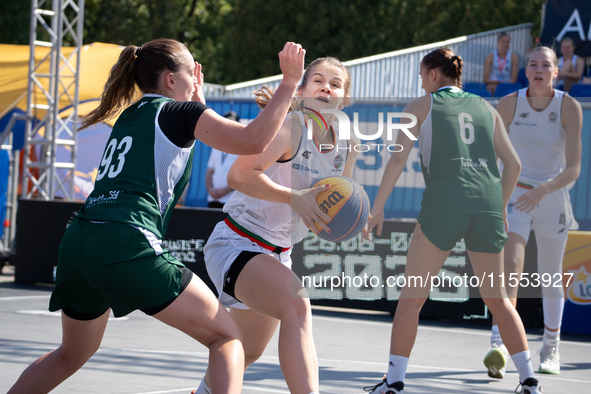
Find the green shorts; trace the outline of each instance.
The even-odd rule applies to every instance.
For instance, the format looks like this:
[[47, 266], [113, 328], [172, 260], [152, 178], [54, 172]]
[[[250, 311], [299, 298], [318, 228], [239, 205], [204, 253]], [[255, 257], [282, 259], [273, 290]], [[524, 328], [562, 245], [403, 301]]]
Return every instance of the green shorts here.
[[137, 309], [150, 309], [161, 305], [177, 297], [180, 292], [184, 265], [167, 252], [157, 255], [143, 233], [130, 225], [118, 223], [95, 223], [80, 219], [74, 219], [68, 227], [60, 245], [56, 277], [56, 284], [50, 300], [50, 312], [66, 308], [84, 314], [98, 314], [112, 308], [115, 317], [124, 316]]
[[455, 246], [457, 242], [464, 238], [467, 250], [475, 252], [492, 253], [500, 253], [507, 239], [502, 218], [488, 215], [463, 215], [433, 216], [419, 215], [418, 220], [421, 225], [422, 231], [430, 242], [431, 242], [438, 248], [445, 251], [451, 250]]

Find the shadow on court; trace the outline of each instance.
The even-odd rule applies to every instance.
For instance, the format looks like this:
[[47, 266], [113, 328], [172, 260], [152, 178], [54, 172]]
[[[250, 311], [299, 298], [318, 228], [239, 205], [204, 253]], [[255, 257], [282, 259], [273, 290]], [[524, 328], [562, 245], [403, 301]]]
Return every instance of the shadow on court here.
[[[199, 383], [206, 370], [208, 357], [207, 349], [190, 338], [139, 312], [134, 312], [123, 319], [110, 319], [101, 348], [82, 369], [54, 391], [54, 393], [76, 393], [143, 394], [190, 393]], [[518, 375], [511, 361], [504, 380], [488, 379], [482, 360], [489, 347], [489, 327], [475, 324], [426, 320], [421, 323], [407, 374], [405, 394], [422, 393], [513, 393], [518, 383]], [[321, 394], [363, 393], [363, 387], [376, 385], [387, 370], [392, 315], [385, 313], [352, 313], [342, 310], [315, 307], [313, 314], [314, 334], [319, 361]], [[0, 284], [0, 390], [5, 393], [25, 367], [41, 355], [58, 346], [61, 340], [60, 313], [47, 312], [51, 287], [17, 285], [8, 281]], [[562, 373], [558, 376], [538, 375], [545, 393], [587, 392], [591, 381], [591, 336], [564, 334], [561, 346]], [[278, 362], [277, 333], [262, 358], [246, 371], [243, 393], [288, 393]], [[539, 362], [537, 351], [541, 346], [541, 330], [528, 330], [528, 338], [535, 370]]]

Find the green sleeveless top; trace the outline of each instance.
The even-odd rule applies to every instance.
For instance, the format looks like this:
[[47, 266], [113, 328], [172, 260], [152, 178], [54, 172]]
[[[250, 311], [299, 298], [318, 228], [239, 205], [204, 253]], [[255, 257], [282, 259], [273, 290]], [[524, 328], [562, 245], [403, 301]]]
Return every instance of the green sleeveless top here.
[[448, 87], [431, 94], [431, 109], [419, 131], [419, 147], [421, 164], [426, 186], [422, 201], [421, 215], [437, 216], [461, 214], [502, 216], [503, 204], [499, 170], [497, 166], [493, 138], [495, 124], [491, 112], [481, 97], [465, 92], [455, 87]]
[[172, 99], [154, 95], [147, 95], [126, 109], [115, 123], [100, 162], [94, 189], [87, 199], [78, 216], [85, 220], [125, 223], [148, 230], [161, 239], [165, 233], [174, 207], [178, 201], [189, 179], [191, 173], [194, 143], [190, 148], [176, 147], [164, 134], [158, 125], [157, 121], [161, 106]]

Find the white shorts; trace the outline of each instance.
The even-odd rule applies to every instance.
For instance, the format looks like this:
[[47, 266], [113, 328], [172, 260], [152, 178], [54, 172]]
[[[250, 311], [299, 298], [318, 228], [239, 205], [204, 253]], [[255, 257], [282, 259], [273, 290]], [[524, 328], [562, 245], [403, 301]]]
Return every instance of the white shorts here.
[[240, 309], [249, 309], [248, 307], [230, 295], [223, 291], [224, 285], [228, 271], [240, 253], [246, 251], [271, 255], [284, 265], [290, 269], [292, 264], [291, 259], [291, 249], [278, 254], [262, 247], [248, 239], [238, 234], [223, 221], [216, 225], [204, 248], [204, 255], [206, 268], [208, 273], [218, 292], [220, 302], [226, 307], [234, 307]]
[[562, 238], [567, 236], [569, 230], [576, 230], [578, 225], [574, 218], [570, 202], [570, 198], [566, 187], [558, 190], [543, 197], [539, 204], [530, 212], [521, 211], [513, 207], [519, 197], [530, 190], [522, 187], [516, 186], [514, 191], [509, 201], [507, 209], [507, 217], [509, 225], [509, 232], [513, 232], [522, 236], [527, 242], [531, 231], [533, 229], [536, 233], [549, 238]]

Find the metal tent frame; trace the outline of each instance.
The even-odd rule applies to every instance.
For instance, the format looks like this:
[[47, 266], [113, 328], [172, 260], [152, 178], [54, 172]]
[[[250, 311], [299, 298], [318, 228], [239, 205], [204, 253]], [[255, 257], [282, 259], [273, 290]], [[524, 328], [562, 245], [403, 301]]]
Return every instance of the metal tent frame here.
[[[82, 44], [84, 0], [31, 0], [30, 46], [30, 54], [27, 99], [27, 112], [21, 197], [26, 199], [37, 198], [52, 200], [56, 198], [56, 191], [64, 200], [72, 200], [74, 196], [74, 175], [76, 163], [76, 127], [78, 116], [80, 69], [80, 56]], [[67, 58], [62, 52], [63, 41], [68, 35], [74, 43], [75, 49]], [[49, 53], [36, 63], [36, 50], [40, 47], [46, 47], [50, 49]], [[63, 120], [59, 115], [60, 108], [71, 107], [72, 111]], [[67, 157], [58, 162], [57, 152], [62, 147], [66, 148]], [[40, 110], [46, 111], [44, 116], [38, 123], [34, 123], [35, 113]], [[49, 41], [38, 40], [37, 36], [43, 32], [47, 33]], [[49, 62], [49, 73], [40, 72], [40, 67]], [[40, 91], [44, 100], [37, 102], [35, 92]], [[32, 151], [38, 155], [37, 161], [31, 159]], [[43, 80], [49, 81], [44, 85]]]

